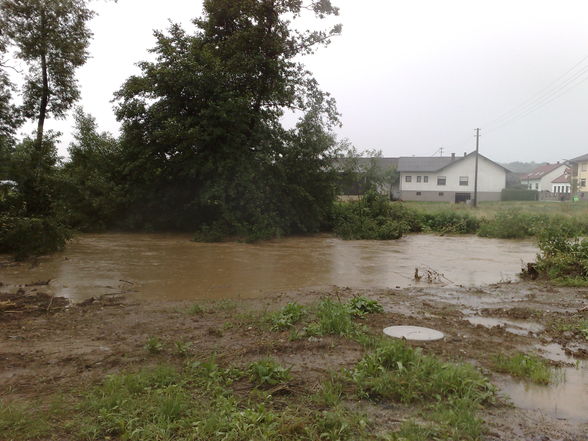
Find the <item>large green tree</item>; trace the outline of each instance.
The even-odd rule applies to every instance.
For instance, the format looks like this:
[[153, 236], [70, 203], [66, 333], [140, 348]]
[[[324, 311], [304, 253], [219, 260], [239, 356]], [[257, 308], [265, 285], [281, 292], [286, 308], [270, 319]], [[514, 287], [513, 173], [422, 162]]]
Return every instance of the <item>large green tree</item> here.
[[87, 49], [92, 34], [87, 25], [88, 20], [93, 16], [93, 12], [87, 7], [85, 0], [3, 0], [0, 4], [0, 22], [3, 26], [2, 32], [7, 38], [8, 44], [14, 47], [16, 56], [26, 63], [28, 70], [25, 80], [23, 92], [23, 113], [27, 118], [37, 121], [36, 141], [38, 148], [42, 150], [45, 120], [48, 116], [63, 117], [79, 97], [79, 90], [75, 76], [76, 69], [84, 64], [88, 56]]
[[75, 123], [74, 138], [69, 147], [69, 160], [63, 166], [61, 170], [59, 201], [59, 211], [72, 227], [87, 231], [101, 230], [114, 223], [125, 201], [125, 196], [119, 183], [120, 153], [119, 143], [111, 134], [99, 131], [94, 117], [84, 112], [82, 108], [78, 107], [74, 115]]
[[[141, 224], [164, 228], [192, 228], [204, 225], [233, 234], [265, 235], [283, 232], [316, 230], [326, 216], [334, 194], [328, 161], [336, 145], [329, 131], [332, 125], [338, 123], [334, 100], [320, 90], [316, 81], [299, 60], [302, 55], [311, 53], [340, 31], [339, 25], [327, 31], [296, 31], [293, 22], [301, 17], [313, 15], [322, 18], [338, 12], [329, 0], [305, 2], [301, 0], [205, 0], [203, 17], [194, 21], [195, 32], [189, 33], [178, 25], [172, 25], [168, 32], [156, 32], [155, 61], [140, 63], [141, 74], [128, 79], [117, 95], [119, 102], [117, 114], [123, 125], [124, 172], [133, 204], [133, 217]], [[297, 127], [287, 130], [281, 125], [285, 112], [299, 112], [302, 116]]]

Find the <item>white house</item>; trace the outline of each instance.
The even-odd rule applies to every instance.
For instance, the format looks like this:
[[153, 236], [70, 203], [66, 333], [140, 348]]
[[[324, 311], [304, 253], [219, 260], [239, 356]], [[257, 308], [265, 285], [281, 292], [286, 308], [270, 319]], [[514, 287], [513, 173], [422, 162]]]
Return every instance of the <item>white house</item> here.
[[[528, 189], [532, 190], [553, 192], [553, 181], [563, 176], [568, 168], [566, 164], [555, 163], [557, 164], [548, 164], [540, 166], [521, 178], [521, 183], [527, 186]], [[561, 183], [557, 184], [561, 186]]]
[[561, 196], [562, 195], [571, 193], [571, 178], [572, 172], [571, 168], [566, 168], [563, 174], [551, 181], [551, 192], [555, 195]]
[[[427, 201], [464, 202], [473, 198], [474, 190], [475, 162], [476, 153], [474, 152], [457, 158], [453, 153], [451, 157], [401, 157], [398, 161], [398, 171], [400, 175], [400, 196], [401, 200]], [[478, 175], [478, 201], [501, 201], [501, 192], [506, 186], [507, 169], [479, 154]]]

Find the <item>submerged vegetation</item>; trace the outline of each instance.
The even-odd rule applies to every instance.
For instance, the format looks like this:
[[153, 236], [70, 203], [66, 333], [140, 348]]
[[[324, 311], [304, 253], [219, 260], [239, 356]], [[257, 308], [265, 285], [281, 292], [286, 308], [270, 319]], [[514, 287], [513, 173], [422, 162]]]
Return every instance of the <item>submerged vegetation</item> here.
[[554, 281], [555, 283], [567, 286], [581, 286], [588, 285], [588, 240], [578, 236], [577, 230], [571, 229], [564, 224], [547, 228], [541, 232], [538, 241], [540, 252], [535, 263], [531, 263], [523, 271], [523, 276], [530, 278], [540, 278]]
[[494, 357], [494, 371], [507, 373], [515, 377], [523, 379], [527, 379], [535, 383], [542, 384], [548, 384], [552, 381], [554, 373], [553, 369], [542, 359], [536, 356], [521, 353], [511, 356], [499, 354]]
[[390, 202], [386, 196], [370, 191], [360, 201], [340, 203], [336, 206], [334, 217], [334, 232], [344, 239], [396, 239], [409, 232], [431, 232], [441, 234], [476, 234], [482, 237], [510, 239], [520, 239], [532, 237], [542, 238], [553, 232], [570, 237], [577, 235], [588, 234], [588, 222], [581, 216], [569, 216], [558, 213], [539, 213], [526, 211], [511, 204], [504, 208], [497, 204], [493, 210], [479, 211], [461, 206], [450, 206], [429, 208], [425, 205], [410, 204], [401, 202]]

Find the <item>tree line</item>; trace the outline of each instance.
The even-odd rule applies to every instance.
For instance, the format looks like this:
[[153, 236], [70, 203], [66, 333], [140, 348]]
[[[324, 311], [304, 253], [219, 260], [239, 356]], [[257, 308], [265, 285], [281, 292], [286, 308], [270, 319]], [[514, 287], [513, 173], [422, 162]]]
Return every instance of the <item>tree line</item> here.
[[[155, 31], [154, 60], [139, 63], [140, 73], [127, 79], [115, 94], [115, 114], [122, 127], [119, 138], [100, 131], [93, 116], [76, 107], [74, 139], [69, 148], [69, 160], [63, 161], [57, 156], [58, 133], [45, 130], [46, 118], [64, 118], [81, 96], [75, 70], [85, 63], [92, 34], [88, 25], [94, 13], [88, 0], [1, 0], [0, 11], [0, 181], [0, 251], [24, 255], [60, 249], [72, 230], [93, 231], [105, 229], [191, 231], [204, 241], [233, 236], [257, 239], [296, 233], [311, 233], [329, 227], [341, 169], [333, 159], [340, 156], [342, 144], [337, 142], [332, 129], [340, 123], [334, 99], [322, 89], [300, 60], [330, 42], [341, 30], [340, 24], [325, 30], [299, 30], [294, 23], [310, 15], [320, 19], [339, 14], [330, 0], [204, 0], [202, 16], [192, 21], [192, 30], [173, 23], [167, 31]], [[15, 87], [8, 73], [15, 58], [26, 67], [21, 88]], [[36, 131], [21, 141], [15, 135], [26, 120], [36, 122]], [[287, 129], [282, 121], [285, 114], [300, 115], [295, 126]]]

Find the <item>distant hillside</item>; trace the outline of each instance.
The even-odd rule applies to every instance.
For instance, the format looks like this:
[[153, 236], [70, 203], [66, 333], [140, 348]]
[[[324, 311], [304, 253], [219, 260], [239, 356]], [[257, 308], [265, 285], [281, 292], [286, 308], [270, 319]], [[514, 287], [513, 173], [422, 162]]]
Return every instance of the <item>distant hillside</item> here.
[[522, 162], [516, 161], [509, 163], [502, 163], [501, 165], [514, 173], [528, 173], [539, 166], [547, 163], [543, 162], [541, 163], [529, 162]]

